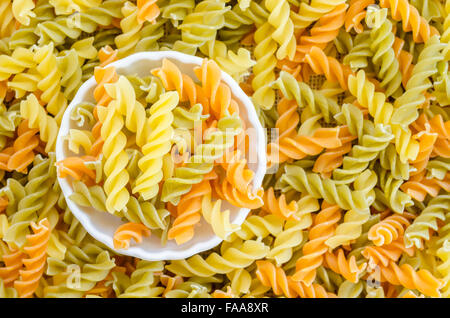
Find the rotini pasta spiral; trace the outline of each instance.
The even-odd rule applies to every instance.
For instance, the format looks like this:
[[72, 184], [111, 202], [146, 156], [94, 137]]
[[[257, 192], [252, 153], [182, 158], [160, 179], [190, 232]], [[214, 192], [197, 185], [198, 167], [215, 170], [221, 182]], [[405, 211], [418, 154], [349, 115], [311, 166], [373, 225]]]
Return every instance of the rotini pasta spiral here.
[[384, 8], [391, 8], [391, 14], [394, 20], [402, 20], [402, 27], [404, 31], [412, 31], [414, 42], [426, 42], [433, 35], [438, 31], [431, 27], [423, 17], [421, 17], [418, 11], [415, 7], [408, 3], [408, 0], [380, 0], [380, 6]]
[[36, 16], [36, 15], [32, 10], [34, 9], [35, 5], [33, 1], [25, 0], [13, 0], [12, 3], [12, 11], [15, 18], [19, 22], [24, 25], [29, 25], [30, 23], [30, 18], [32, 18]]
[[26, 236], [28, 245], [24, 247], [24, 252], [29, 256], [23, 259], [23, 263], [26, 269], [19, 271], [20, 275], [20, 279], [14, 282], [15, 289], [18, 290], [20, 297], [30, 297], [38, 287], [39, 281], [44, 272], [47, 252], [47, 247], [50, 236], [50, 225], [47, 219], [43, 219], [39, 224], [31, 223], [34, 234]]
[[351, 282], [356, 283], [361, 275], [365, 269], [368, 263], [363, 263], [358, 265], [354, 256], [351, 256], [348, 260], [344, 254], [343, 249], [339, 248], [335, 253], [328, 252], [324, 254], [324, 264], [335, 272], [340, 274], [346, 279]]
[[183, 22], [179, 27], [181, 30], [181, 41], [176, 41], [173, 48], [174, 50], [185, 51], [187, 48], [190, 54], [195, 54], [196, 49], [206, 43], [206, 42], [214, 39], [216, 35], [217, 30], [223, 27], [225, 21], [224, 18], [224, 13], [231, 8], [230, 7], [226, 7], [224, 2], [213, 0], [205, 0], [196, 5], [192, 13], [190, 13], [184, 18]]
[[124, 150], [126, 143], [126, 137], [121, 129], [124, 125], [124, 121], [122, 117], [118, 112], [115, 101], [112, 101], [108, 107], [97, 106], [100, 122], [102, 122], [101, 132], [101, 136], [104, 141], [103, 149], [103, 153], [106, 159], [104, 166], [104, 172], [107, 177], [105, 183], [105, 191], [107, 195], [106, 205], [107, 211], [111, 213], [122, 210], [128, 201], [130, 195], [128, 191], [125, 187], [129, 179], [129, 175], [125, 168], [128, 162], [128, 156]]
[[20, 275], [20, 271], [23, 265], [22, 261], [27, 256], [22, 251], [18, 250], [14, 250], [9, 253], [2, 256], [5, 266], [0, 269], [0, 277], [5, 286], [13, 286], [14, 282], [18, 279]]
[[37, 86], [43, 93], [40, 97], [41, 100], [47, 103], [46, 109], [50, 114], [54, 115], [56, 120], [58, 123], [62, 120], [62, 116], [67, 105], [67, 102], [64, 96], [61, 92], [60, 83], [61, 79], [61, 75], [57, 66], [57, 60], [53, 53], [54, 46], [52, 43], [42, 47], [37, 50], [35, 56], [35, 60], [38, 65], [36, 68], [42, 77]]
[[[391, 123], [391, 119], [394, 111], [393, 105], [387, 102], [384, 94], [380, 92], [375, 92], [375, 85], [367, 80], [366, 75], [364, 71], [359, 71], [356, 76], [351, 75], [348, 79], [348, 87], [353, 96], [357, 97], [357, 100], [360, 105], [368, 109], [369, 113], [374, 119], [374, 123], [377, 124], [381, 123], [385, 125]], [[412, 139], [411, 133], [409, 129], [403, 129], [400, 125], [394, 124], [390, 124], [393, 133], [397, 152], [400, 156], [401, 161], [414, 160], [417, 156], [419, 150], [418, 143]]]
[[236, 242], [231, 246], [223, 251], [222, 251], [221, 255], [214, 253], [210, 254], [205, 260], [200, 255], [196, 255], [188, 259], [172, 261], [166, 268], [173, 273], [187, 277], [197, 276], [202, 277], [206, 277], [214, 275], [218, 273], [227, 273], [237, 268], [245, 268], [255, 260], [263, 258], [268, 253], [269, 248], [262, 243], [252, 240], [247, 240], [243, 242]]
[[400, 215], [392, 215], [383, 220], [379, 223], [371, 227], [368, 233], [368, 237], [376, 246], [380, 246], [391, 243], [404, 233], [405, 227], [408, 227], [410, 223], [408, 219]]
[[364, 191], [352, 191], [347, 185], [338, 185], [331, 180], [322, 180], [317, 174], [311, 173], [307, 173], [302, 167], [291, 165], [285, 165], [285, 172], [279, 180], [277, 187], [278, 188], [285, 192], [289, 189], [294, 189], [299, 192], [306, 192], [316, 198], [322, 198], [332, 204], [336, 204], [340, 207], [347, 210], [365, 211], [368, 207], [368, 203]]
[[308, 27], [312, 23], [320, 18], [320, 17], [329, 12], [339, 5], [345, 2], [341, 0], [324, 1], [322, 0], [315, 0], [310, 3], [311, 4], [303, 3], [300, 4], [299, 9], [297, 13], [291, 11], [292, 18], [294, 25], [296, 31], [298, 32]]
[[430, 201], [425, 209], [421, 213], [414, 221], [411, 225], [406, 228], [405, 233], [405, 241], [407, 247], [415, 246], [420, 249], [423, 245], [423, 240], [427, 240], [430, 234], [429, 230], [438, 230], [437, 221], [440, 220], [445, 220], [444, 210], [445, 212], [448, 208], [450, 197], [449, 195], [440, 195]]
[[293, 249], [301, 245], [304, 241], [304, 234], [302, 231], [310, 226], [312, 222], [311, 218], [309, 214], [305, 214], [300, 220], [288, 220], [285, 224], [282, 232], [280, 232], [274, 240], [273, 247], [268, 254], [267, 258], [275, 260], [278, 265], [288, 262], [292, 258], [293, 254]]
[[142, 224], [129, 222], [122, 225], [115, 231], [113, 239], [114, 247], [118, 249], [127, 249], [130, 245], [131, 238], [137, 243], [142, 243], [142, 237], [146, 236], [150, 236], [151, 231]]
[[139, 32], [142, 27], [142, 17], [138, 18], [140, 10], [131, 2], [127, 1], [124, 5], [121, 10], [124, 17], [121, 21], [120, 24], [123, 33], [115, 38], [115, 43], [118, 49], [118, 56], [123, 57], [130, 54], [134, 49], [140, 38]]
[[21, 172], [26, 172], [29, 164], [33, 161], [34, 157], [34, 151], [37, 146], [38, 148], [39, 140], [36, 134], [39, 129], [30, 129], [28, 126], [28, 121], [24, 120], [18, 127], [17, 132], [17, 138], [14, 142], [13, 147], [14, 153], [10, 157], [7, 164], [7, 168], [9, 171], [14, 170]]
[[153, 287], [155, 281], [154, 276], [154, 272], [162, 271], [163, 267], [163, 262], [155, 262], [141, 261], [137, 264], [136, 269], [131, 275], [129, 284], [119, 296], [121, 298], [135, 298], [154, 297], [162, 292], [161, 289], [163, 288], [157, 288]]
[[314, 222], [309, 233], [309, 241], [303, 246], [303, 256], [296, 261], [296, 271], [292, 278], [293, 280], [302, 282], [307, 286], [311, 286], [316, 276], [316, 269], [323, 264], [323, 255], [327, 252], [328, 248], [325, 244], [325, 241], [332, 236], [336, 225], [341, 217], [341, 209], [336, 205], [330, 205], [322, 204], [322, 210], [317, 215], [314, 220]]
[[204, 180], [197, 184], [193, 185], [190, 192], [182, 196], [177, 207], [177, 215], [171, 227], [168, 232], [168, 239], [175, 239], [178, 244], [182, 244], [193, 238], [194, 234], [194, 225], [200, 221], [200, 215], [203, 211], [203, 203], [202, 196], [207, 199], [211, 192], [211, 188], [208, 180]]
[[337, 297], [331, 293], [328, 293], [323, 287], [317, 284], [313, 284], [309, 287], [300, 282], [294, 282], [291, 277], [286, 275], [282, 268], [276, 267], [268, 261], [258, 261], [257, 264], [258, 268], [256, 274], [263, 285], [272, 287], [273, 291], [277, 296], [283, 294], [289, 298], [299, 297], [304, 298], [324, 298]]
[[399, 93], [402, 77], [399, 71], [399, 63], [395, 56], [392, 46], [393, 45], [395, 36], [392, 32], [392, 24], [388, 19], [384, 19], [384, 21], [380, 21], [380, 27], [374, 26], [370, 34], [371, 42], [370, 47], [373, 52], [373, 57], [372, 59], [373, 63], [379, 67], [378, 76], [381, 80], [380, 87], [385, 89], [385, 95], [390, 96], [395, 93]]
[[439, 289], [441, 288], [442, 284], [439, 280], [432, 275], [429, 271], [425, 270], [420, 270], [416, 272], [412, 266], [408, 264], [404, 264], [399, 266], [394, 262], [390, 262], [388, 267], [381, 267], [381, 280], [390, 282], [392, 284], [397, 285], [401, 285], [407, 288], [412, 289], [416, 289], [424, 294], [428, 296], [435, 297], [439, 297], [440, 295]]
[[223, 239], [225, 239], [233, 232], [237, 230], [240, 227], [230, 222], [230, 210], [221, 211], [221, 200], [218, 200], [213, 203], [210, 196], [207, 195], [202, 198], [202, 207], [201, 211], [206, 221], [211, 225], [213, 230], [216, 235]]
[[[338, 246], [346, 244], [359, 237], [362, 233], [362, 227], [370, 219], [370, 212], [368, 209], [364, 211], [357, 211], [352, 209], [345, 214], [343, 222], [337, 226], [336, 230], [333, 236], [327, 239], [328, 240], [324, 243], [331, 248], [335, 248]], [[368, 170], [363, 171], [354, 182], [354, 188], [357, 190], [366, 192], [369, 204], [375, 200], [375, 194], [372, 189], [375, 185], [377, 180], [376, 175]]]
[[254, 54], [255, 55], [256, 63], [253, 68], [253, 72], [254, 76], [251, 85], [254, 91], [253, 98], [254, 103], [259, 107], [263, 109], [270, 109], [273, 105], [275, 101], [275, 93], [268, 83], [275, 81], [275, 74], [274, 72], [277, 62], [275, 55], [277, 48], [277, 44], [271, 37], [267, 37], [267, 34], [273, 32], [273, 28], [268, 22], [257, 28], [254, 37], [256, 44]]
[[[159, 189], [158, 184], [162, 178], [162, 173], [161, 169], [163, 164], [162, 157], [169, 152], [171, 145], [170, 140], [173, 133], [171, 126], [173, 119], [172, 110], [177, 106], [179, 98], [177, 92], [167, 92], [154, 104], [150, 107], [150, 116], [146, 124], [150, 130], [146, 141], [142, 148], [144, 156], [139, 160], [138, 164], [143, 173], [136, 179], [136, 183], [133, 189], [133, 193], [139, 192], [145, 200], [150, 199], [156, 195]], [[129, 114], [136, 114], [132, 109]], [[144, 130], [144, 122], [140, 128]]]
[[294, 25], [292, 21], [289, 16], [290, 9], [287, 1], [283, 0], [279, 1], [269, 0], [265, 0], [265, 5], [270, 13], [268, 18], [268, 22], [274, 27], [274, 31], [271, 35], [272, 37], [279, 45], [276, 55], [278, 59], [282, 59], [286, 57], [293, 59], [295, 52], [296, 43], [296, 39], [294, 36]]
[[106, 211], [105, 203], [106, 199], [106, 196], [103, 190], [100, 186], [96, 186], [88, 187], [83, 182], [79, 181], [75, 181], [73, 184], [74, 193], [69, 198], [77, 204], [83, 206], [90, 207], [90, 206], [97, 210], [102, 211]]
[[33, 167], [29, 172], [29, 179], [24, 188], [25, 191], [24, 195], [17, 204], [17, 212], [12, 216], [9, 229], [5, 234], [3, 240], [7, 242], [12, 246], [17, 247], [22, 247], [26, 241], [26, 235], [28, 235], [30, 222], [37, 220], [37, 214], [46, 207], [47, 201], [45, 198], [50, 199], [51, 195], [58, 199], [56, 193], [51, 190], [55, 181], [56, 175], [56, 170], [54, 166], [55, 161], [55, 157], [54, 153], [50, 153], [48, 158], [43, 159], [41, 155], [36, 156], [33, 163]]
[[441, 52], [443, 48], [443, 44], [440, 43], [438, 36], [433, 36], [425, 43], [425, 47], [420, 54], [417, 62], [413, 69], [411, 76], [406, 86], [405, 91], [394, 103], [395, 110], [390, 121], [394, 124], [404, 125], [408, 125], [418, 118], [417, 109], [425, 100], [425, 97], [422, 93], [432, 86], [428, 78], [437, 72], [436, 64], [443, 59]]

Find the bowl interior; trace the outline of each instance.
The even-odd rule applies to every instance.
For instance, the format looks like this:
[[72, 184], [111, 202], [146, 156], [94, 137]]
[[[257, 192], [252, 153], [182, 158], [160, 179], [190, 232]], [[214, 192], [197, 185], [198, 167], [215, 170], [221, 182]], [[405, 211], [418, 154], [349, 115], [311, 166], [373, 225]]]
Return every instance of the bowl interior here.
[[[148, 260], [167, 260], [182, 259], [214, 247], [220, 243], [221, 239], [215, 235], [210, 225], [203, 219], [196, 225], [194, 238], [186, 243], [178, 246], [173, 240], [168, 242], [163, 246], [159, 237], [155, 235], [145, 238], [141, 244], [132, 243], [127, 250], [115, 250], [113, 244], [113, 236], [116, 229], [125, 222], [120, 218], [105, 212], [98, 211], [93, 208], [80, 207], [68, 198], [73, 192], [71, 184], [66, 178], [58, 178], [60, 185], [69, 207], [75, 216], [92, 236], [120, 254], [128, 255]], [[235, 81], [226, 73], [222, 71], [222, 79], [231, 89], [234, 98], [239, 104], [241, 118], [245, 123], [246, 128], [252, 128], [251, 142], [250, 146], [253, 150], [248, 165], [255, 173], [253, 184], [254, 188], [260, 187], [265, 173], [266, 162], [265, 151], [265, 139], [263, 130], [257, 116], [253, 105], [250, 100]], [[193, 68], [202, 64], [201, 58], [176, 52], [144, 52], [134, 54], [110, 64], [110, 66], [114, 66], [120, 75], [133, 75], [146, 76], [150, 74], [150, 70], [161, 66], [162, 59], [166, 58], [178, 66], [182, 72], [196, 79]], [[73, 108], [81, 102], [86, 101], [95, 103], [93, 93], [96, 83], [93, 76], [81, 86], [65, 112], [58, 135], [56, 146], [56, 159], [60, 161], [66, 157], [76, 155], [68, 149], [68, 143], [63, 139], [68, 135], [69, 129], [80, 128], [70, 117]], [[233, 224], [242, 224], [250, 209], [236, 207], [224, 201], [221, 208], [230, 210], [231, 220]], [[92, 127], [83, 127], [87, 129]]]

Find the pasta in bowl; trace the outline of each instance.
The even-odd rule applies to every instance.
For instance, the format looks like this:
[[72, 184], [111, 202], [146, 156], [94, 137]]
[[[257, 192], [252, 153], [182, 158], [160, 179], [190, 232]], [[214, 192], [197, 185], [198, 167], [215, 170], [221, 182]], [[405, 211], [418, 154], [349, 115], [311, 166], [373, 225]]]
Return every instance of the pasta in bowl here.
[[182, 259], [214, 247], [240, 227], [251, 208], [258, 208], [263, 204], [261, 183], [266, 171], [265, 136], [252, 103], [235, 81], [212, 61], [176, 52], [139, 52], [95, 70], [94, 76], [82, 85], [64, 114], [56, 143], [56, 156], [59, 182], [68, 205], [77, 219], [93, 237], [119, 253], [148, 260], [169, 260]]

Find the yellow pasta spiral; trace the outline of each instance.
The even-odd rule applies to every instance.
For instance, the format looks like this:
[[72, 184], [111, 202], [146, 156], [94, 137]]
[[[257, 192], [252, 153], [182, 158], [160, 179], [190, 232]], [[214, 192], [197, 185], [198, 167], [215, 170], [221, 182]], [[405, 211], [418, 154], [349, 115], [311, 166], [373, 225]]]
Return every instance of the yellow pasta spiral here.
[[47, 103], [46, 109], [50, 114], [54, 115], [57, 122], [60, 123], [62, 119], [62, 116], [67, 106], [67, 101], [61, 90], [61, 74], [58, 68], [58, 65], [56, 57], [53, 52], [55, 44], [51, 43], [42, 47], [41, 47], [36, 51], [35, 58], [36, 63], [38, 63], [37, 67], [36, 67], [42, 78], [37, 84], [37, 88], [42, 91], [41, 100]]
[[172, 110], [177, 106], [179, 99], [177, 92], [172, 91], [163, 94], [157, 102], [150, 107], [150, 116], [146, 124], [150, 130], [145, 144], [142, 149], [144, 156], [139, 160], [138, 165], [143, 173], [136, 179], [136, 183], [133, 189], [133, 193], [139, 192], [145, 200], [153, 198], [158, 192], [159, 188], [158, 184], [162, 179], [163, 175], [162, 170], [163, 160], [163, 156], [170, 151], [171, 144], [170, 140], [173, 134], [173, 129], [171, 125], [173, 118]]
[[293, 59], [295, 53], [296, 45], [296, 39], [294, 36], [294, 25], [290, 17], [290, 7], [288, 1], [284, 0], [265, 0], [265, 6], [270, 12], [268, 19], [268, 21], [275, 29], [271, 36], [280, 46], [277, 51], [276, 55], [277, 59], [283, 59], [286, 57]]
[[39, 129], [41, 141], [42, 140], [47, 143], [45, 148], [46, 152], [51, 152], [54, 148], [58, 131], [58, 125], [55, 119], [47, 114], [44, 108], [42, 107], [34, 94], [29, 94], [27, 99], [22, 101], [20, 105], [20, 111], [23, 118], [28, 119], [29, 123], [29, 128], [35, 129]]
[[103, 153], [106, 159], [104, 166], [104, 170], [106, 177], [104, 188], [107, 196], [106, 205], [107, 211], [111, 213], [122, 210], [127, 204], [130, 195], [126, 187], [129, 180], [129, 174], [126, 168], [129, 160], [125, 148], [127, 141], [127, 137], [121, 130], [124, 125], [123, 117], [118, 112], [116, 102], [114, 99], [107, 107], [97, 106], [99, 119], [102, 124], [101, 131], [101, 136], [104, 141], [103, 149]]

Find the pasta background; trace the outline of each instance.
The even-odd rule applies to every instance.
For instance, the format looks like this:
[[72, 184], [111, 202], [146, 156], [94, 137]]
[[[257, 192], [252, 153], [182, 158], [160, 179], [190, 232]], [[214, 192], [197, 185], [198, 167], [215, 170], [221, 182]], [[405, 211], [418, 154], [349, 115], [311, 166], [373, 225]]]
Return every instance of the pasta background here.
[[[450, 2], [441, 0], [287, 0], [0, 0], [0, 297], [135, 297], [238, 297], [365, 298], [450, 297], [450, 82], [449, 78]], [[113, 235], [116, 251], [139, 243], [151, 234], [183, 245], [195, 236], [201, 217], [223, 241], [219, 246], [183, 260], [151, 262], [121, 255], [92, 238], [70, 211], [65, 200], [119, 217], [125, 222]], [[245, 126], [229, 87], [220, 80], [220, 68], [232, 76], [251, 99], [263, 127], [267, 129], [268, 172], [260, 189], [252, 189], [253, 173], [248, 166]], [[145, 76], [119, 74], [109, 63], [137, 52], [174, 50], [205, 59], [190, 78], [167, 59]], [[55, 163], [55, 144], [62, 116], [82, 83], [93, 76], [97, 83], [92, 100], [78, 104], [69, 116], [76, 126], [64, 140], [75, 156]], [[240, 228], [230, 222], [229, 211], [222, 208], [223, 202], [252, 210]], [[65, 199], [57, 181], [57, 175], [71, 181], [75, 194]], [[200, 140], [191, 138], [201, 129]]]

